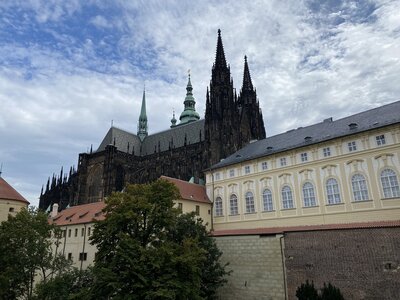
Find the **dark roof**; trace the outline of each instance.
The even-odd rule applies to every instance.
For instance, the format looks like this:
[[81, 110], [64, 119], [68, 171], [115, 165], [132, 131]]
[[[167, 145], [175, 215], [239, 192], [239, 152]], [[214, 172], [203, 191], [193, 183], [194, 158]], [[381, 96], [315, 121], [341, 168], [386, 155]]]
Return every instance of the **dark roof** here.
[[147, 136], [144, 140], [142, 145], [142, 149], [141, 156], [149, 155], [154, 153], [155, 149], [158, 151], [158, 146], [160, 143], [160, 151], [164, 151], [168, 150], [172, 141], [172, 148], [176, 148], [184, 146], [186, 137], [186, 144], [192, 144], [200, 142], [200, 133], [202, 142], [204, 139], [204, 119], [200, 119], [202, 120], [192, 122], [174, 127], [170, 129], [157, 133]]
[[119, 151], [127, 152], [129, 142], [129, 153], [132, 153], [132, 148], [134, 145], [134, 154], [138, 156], [143, 156], [152, 154], [156, 151], [168, 151], [171, 144], [173, 148], [178, 148], [185, 145], [185, 136], [186, 138], [186, 144], [193, 144], [204, 140], [204, 119], [201, 120], [192, 122], [174, 127], [170, 129], [157, 133], [148, 136], [141, 142], [138, 136], [129, 132], [115, 127], [111, 127], [101, 143], [97, 151], [104, 151], [107, 145], [113, 145], [115, 140], [115, 145]]
[[212, 236], [224, 236], [247, 235], [264, 235], [279, 234], [293, 232], [317, 231], [324, 230], [333, 230], [356, 229], [381, 228], [400, 227], [400, 220], [395, 220], [391, 221], [386, 221], [364, 222], [353, 223], [333, 224], [310, 225], [279, 227], [251, 228], [252, 229], [239, 229], [217, 230], [212, 232]]
[[129, 153], [132, 153], [133, 146], [134, 148], [135, 155], [140, 155], [140, 146], [141, 142], [138, 136], [134, 134], [129, 132], [115, 127], [111, 127], [104, 138], [99, 147], [97, 151], [104, 151], [107, 145], [113, 145], [115, 140], [115, 145], [119, 151], [127, 152], [128, 148], [128, 142], [129, 144]]
[[11, 200], [22, 202], [28, 205], [31, 204], [20, 194], [9, 184], [1, 177], [0, 178], [0, 199]]
[[318, 143], [340, 137], [342, 137], [398, 123], [400, 122], [400, 101], [399, 101], [334, 121], [330, 118], [316, 124], [305, 127], [300, 127], [296, 129], [292, 130], [251, 143], [220, 162], [212, 166], [211, 169], [214, 169], [277, 153]]

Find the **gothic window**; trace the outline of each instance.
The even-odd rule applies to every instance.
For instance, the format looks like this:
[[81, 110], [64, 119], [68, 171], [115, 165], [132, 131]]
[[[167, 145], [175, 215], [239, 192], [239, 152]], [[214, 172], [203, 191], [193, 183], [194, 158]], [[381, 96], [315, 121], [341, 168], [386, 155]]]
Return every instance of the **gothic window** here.
[[389, 169], [384, 169], [386, 170], [383, 170], [380, 177], [381, 177], [381, 181], [382, 187], [384, 194], [384, 198], [393, 198], [400, 197], [400, 190], [397, 176], [395, 172], [393, 170]]
[[215, 200], [215, 204], [214, 202], [215, 208], [215, 215], [218, 216], [223, 216], [222, 197], [221, 199], [221, 197], [217, 197]]
[[383, 134], [382, 135], [376, 136], [376, 140], [377, 146], [385, 145], [386, 144], [385, 137]]
[[288, 186], [284, 186], [282, 189], [282, 200], [283, 208], [286, 209], [294, 208], [294, 205], [292, 191], [290, 187]]
[[354, 141], [350, 142], [348, 142], [348, 148], [349, 152], [356, 151], [357, 149], [356, 142]]
[[323, 153], [324, 157], [328, 157], [331, 156], [331, 152], [330, 147], [325, 147], [327, 148], [323, 148]]
[[355, 201], [364, 201], [369, 199], [368, 192], [368, 190], [366, 180], [364, 176], [360, 174], [357, 174], [353, 175], [351, 180], [353, 195]]
[[337, 180], [333, 178], [329, 178], [326, 183], [326, 187], [328, 202], [328, 204], [334, 204], [341, 203], [340, 193], [339, 190], [339, 186]]
[[265, 189], [263, 193], [263, 210], [266, 211], [272, 211], [273, 209], [272, 194], [270, 190], [269, 189]]
[[245, 196], [246, 208], [246, 213], [253, 213], [255, 212], [254, 197], [252, 192], [247, 192]]
[[312, 183], [308, 182], [306, 182], [303, 186], [303, 193], [304, 207], [309, 207], [316, 206], [316, 200], [314, 187]]
[[308, 160], [308, 156], [306, 152], [305, 153], [301, 153], [301, 161], [303, 162], [307, 162]]
[[238, 215], [238, 205], [237, 196], [234, 194], [233, 193], [230, 197], [230, 215]]

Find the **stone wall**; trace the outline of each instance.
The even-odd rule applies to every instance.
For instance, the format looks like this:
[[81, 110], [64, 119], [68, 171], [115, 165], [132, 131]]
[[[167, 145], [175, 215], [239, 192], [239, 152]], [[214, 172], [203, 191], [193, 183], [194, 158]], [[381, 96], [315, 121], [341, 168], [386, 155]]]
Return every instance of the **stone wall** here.
[[286, 233], [284, 238], [288, 293], [289, 299], [295, 299], [295, 292], [298, 286], [307, 279], [312, 280], [317, 287], [321, 287], [324, 282], [330, 282], [341, 290], [346, 300], [377, 299], [381, 300], [388, 299], [400, 299], [400, 228], [372, 228], [368, 229], [333, 230], [325, 231], [314, 231]]
[[230, 263], [227, 269], [233, 271], [228, 278], [228, 283], [218, 291], [220, 299], [244, 299], [249, 300], [253, 299], [262, 300], [274, 300], [285, 299], [282, 260], [281, 251], [280, 236], [273, 235], [269, 236], [248, 235], [246, 236], [236, 236], [216, 237], [217, 246], [223, 252], [222, 261]]

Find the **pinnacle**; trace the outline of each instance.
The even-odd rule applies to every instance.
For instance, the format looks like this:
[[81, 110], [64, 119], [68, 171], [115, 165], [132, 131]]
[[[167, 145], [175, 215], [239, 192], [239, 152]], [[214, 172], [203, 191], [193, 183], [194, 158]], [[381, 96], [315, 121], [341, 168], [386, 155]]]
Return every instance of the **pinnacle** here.
[[225, 67], [227, 66], [224, 52], [220, 28], [218, 31], [218, 36], [216, 53], [215, 66], [218, 67]]
[[252, 83], [249, 69], [247, 60], [247, 56], [245, 56], [244, 59], [245, 59], [244, 68], [243, 80], [242, 91], [247, 90], [253, 91], [253, 87]]

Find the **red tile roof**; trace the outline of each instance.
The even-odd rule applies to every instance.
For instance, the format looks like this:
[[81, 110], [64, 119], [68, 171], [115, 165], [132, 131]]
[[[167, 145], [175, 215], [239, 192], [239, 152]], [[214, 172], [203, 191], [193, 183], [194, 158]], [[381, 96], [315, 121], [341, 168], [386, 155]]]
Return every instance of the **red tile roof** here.
[[185, 200], [189, 200], [197, 202], [207, 203], [210, 204], [211, 202], [207, 196], [205, 186], [188, 182], [174, 178], [169, 177], [165, 176], [161, 176], [161, 179], [164, 179], [176, 185], [180, 193], [181, 197]]
[[212, 232], [212, 236], [220, 236], [243, 235], [260, 235], [277, 234], [281, 234], [287, 232], [311, 231], [324, 230], [356, 229], [371, 228], [399, 227], [400, 227], [400, 220], [396, 220], [394, 221], [388, 221], [366, 222], [355, 223], [337, 224], [312, 225], [306, 226], [277, 227], [262, 228], [244, 229], [217, 230]]
[[50, 219], [50, 223], [52, 223], [59, 226], [80, 224], [93, 222], [95, 220], [102, 220], [105, 218], [104, 214], [101, 210], [105, 207], [105, 203], [102, 201], [93, 203], [74, 206], [61, 211], [55, 217]]
[[1, 177], [0, 178], [0, 199], [2, 199], [18, 201], [22, 202], [28, 205], [31, 204], [20, 194], [9, 184]]

